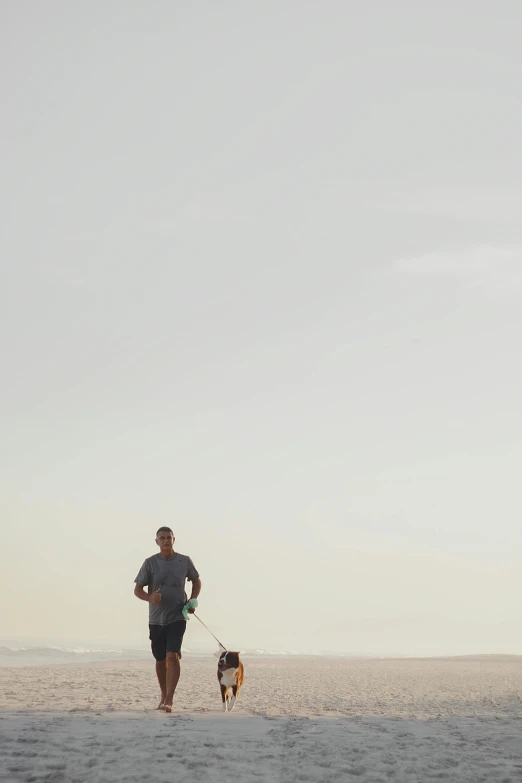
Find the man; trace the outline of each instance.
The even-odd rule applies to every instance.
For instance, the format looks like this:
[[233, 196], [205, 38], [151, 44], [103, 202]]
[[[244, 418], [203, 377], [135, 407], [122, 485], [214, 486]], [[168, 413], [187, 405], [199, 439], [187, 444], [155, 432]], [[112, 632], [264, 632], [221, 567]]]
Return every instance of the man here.
[[[153, 655], [156, 661], [156, 671], [161, 692], [161, 700], [157, 709], [172, 712], [173, 697], [180, 675], [181, 646], [186, 627], [186, 623], [182, 611], [186, 602], [185, 583], [187, 579], [192, 582], [191, 598], [197, 598], [201, 589], [201, 582], [198, 572], [190, 558], [174, 551], [174, 533], [169, 527], [160, 527], [156, 534], [156, 543], [160, 549], [159, 553], [146, 559], [135, 579], [134, 594], [140, 599], [149, 603], [149, 635]], [[187, 610], [193, 614], [194, 609]]]

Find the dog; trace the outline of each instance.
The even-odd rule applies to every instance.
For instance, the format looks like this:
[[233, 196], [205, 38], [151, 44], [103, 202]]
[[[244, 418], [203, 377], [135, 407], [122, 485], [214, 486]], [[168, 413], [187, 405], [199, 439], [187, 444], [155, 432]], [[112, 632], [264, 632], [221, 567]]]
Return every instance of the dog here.
[[244, 668], [239, 656], [239, 652], [227, 651], [223, 651], [220, 656], [218, 662], [217, 676], [220, 686], [224, 712], [233, 710], [237, 699], [244, 681]]

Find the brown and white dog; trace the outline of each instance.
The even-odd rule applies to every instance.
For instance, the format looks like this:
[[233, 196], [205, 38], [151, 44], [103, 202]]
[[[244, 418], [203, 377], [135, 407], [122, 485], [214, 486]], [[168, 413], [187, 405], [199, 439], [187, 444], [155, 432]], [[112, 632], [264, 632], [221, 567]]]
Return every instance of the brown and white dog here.
[[234, 707], [244, 680], [244, 668], [242, 663], [239, 658], [239, 653], [231, 651], [223, 651], [219, 657], [217, 675], [220, 686], [224, 712], [231, 711]]

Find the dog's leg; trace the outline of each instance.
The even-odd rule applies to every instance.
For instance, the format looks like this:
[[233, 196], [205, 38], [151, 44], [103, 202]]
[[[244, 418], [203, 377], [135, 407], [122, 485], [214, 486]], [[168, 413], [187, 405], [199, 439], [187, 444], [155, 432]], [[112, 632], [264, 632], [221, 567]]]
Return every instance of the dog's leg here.
[[227, 712], [227, 695], [226, 691], [227, 691], [226, 687], [224, 685], [220, 684], [222, 700], [223, 704], [223, 711]]
[[235, 703], [237, 699], [239, 693], [239, 689], [237, 685], [233, 685], [235, 686], [232, 686], [232, 694], [233, 694], [230, 700], [230, 711], [234, 709]]
[[230, 708], [231, 700], [231, 691], [230, 687], [227, 687], [226, 692], [226, 706], [225, 711], [230, 711], [231, 707]]

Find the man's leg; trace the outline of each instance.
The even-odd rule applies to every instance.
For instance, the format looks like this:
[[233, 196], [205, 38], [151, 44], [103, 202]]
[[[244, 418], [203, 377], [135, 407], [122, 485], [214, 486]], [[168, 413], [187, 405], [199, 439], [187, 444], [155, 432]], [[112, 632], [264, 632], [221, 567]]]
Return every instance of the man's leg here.
[[179, 654], [176, 652], [167, 652], [166, 669], [166, 687], [165, 710], [167, 712], [171, 712], [172, 708], [174, 693], [180, 677], [180, 663]]
[[151, 641], [151, 647], [152, 653], [156, 661], [156, 672], [161, 694], [160, 702], [157, 708], [159, 710], [165, 709], [165, 702], [167, 693], [166, 676], [167, 669], [166, 664], [166, 638], [164, 630], [162, 626], [154, 625], [149, 625], [149, 637]]
[[167, 651], [166, 655], [167, 663], [166, 686], [165, 711], [171, 713], [174, 694], [180, 675], [181, 646], [186, 626], [186, 620], [179, 620], [165, 627], [166, 643], [166, 647]]
[[165, 709], [165, 704], [167, 692], [167, 666], [166, 659], [162, 661], [156, 661], [156, 672], [158, 680], [160, 686], [161, 696], [160, 702], [157, 708], [159, 710]]

